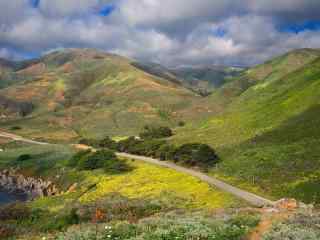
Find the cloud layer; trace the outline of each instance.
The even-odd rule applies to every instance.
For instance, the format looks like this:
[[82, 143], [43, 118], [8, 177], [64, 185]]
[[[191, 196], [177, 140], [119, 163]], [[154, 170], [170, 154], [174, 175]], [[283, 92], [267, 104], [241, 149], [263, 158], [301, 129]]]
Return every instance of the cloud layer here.
[[259, 63], [271, 57], [295, 48], [311, 47], [320, 48], [320, 0], [226, 0], [222, 1], [214, 0], [139, 0], [30, 0], [11, 0], [9, 1], [0, 1], [0, 57], [21, 58], [35, 56], [56, 48], [81, 47], [96, 48], [147, 61], [153, 61], [167, 65], [202, 64], [250, 65]]

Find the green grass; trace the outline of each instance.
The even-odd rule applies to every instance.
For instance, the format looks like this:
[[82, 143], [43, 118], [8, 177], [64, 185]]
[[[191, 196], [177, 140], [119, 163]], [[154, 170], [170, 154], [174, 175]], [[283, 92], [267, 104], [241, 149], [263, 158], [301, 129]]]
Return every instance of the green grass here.
[[[319, 124], [318, 120], [320, 99], [320, 60], [317, 59], [306, 65], [283, 76], [269, 78], [270, 74], [264, 80], [260, 80], [230, 102], [224, 113], [197, 124], [189, 125], [178, 130], [178, 135], [171, 140], [178, 144], [197, 141], [209, 144], [216, 149], [223, 162], [214, 173], [224, 179], [232, 179], [231, 182], [240, 186], [244, 186], [248, 189], [276, 198], [292, 196], [307, 202], [319, 202], [319, 189], [314, 187], [320, 182], [318, 172], [320, 168], [319, 161], [320, 157], [319, 146], [320, 133], [318, 129]], [[275, 61], [271, 64], [280, 64]]]

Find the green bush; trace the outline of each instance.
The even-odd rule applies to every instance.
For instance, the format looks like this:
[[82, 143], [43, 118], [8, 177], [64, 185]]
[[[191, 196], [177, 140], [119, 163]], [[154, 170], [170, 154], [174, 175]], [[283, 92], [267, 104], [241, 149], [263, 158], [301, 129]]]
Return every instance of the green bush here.
[[178, 124], [179, 127], [181, 127], [185, 126], [186, 123], [183, 121], [179, 121]]
[[68, 166], [72, 167], [76, 167], [80, 170], [93, 170], [102, 168], [104, 169], [106, 173], [114, 174], [123, 172], [131, 170], [130, 169], [130, 167], [123, 161], [118, 159], [114, 152], [110, 150], [104, 149], [96, 152], [92, 152], [89, 150], [85, 151], [81, 151], [77, 153], [69, 160], [68, 165]]
[[84, 150], [86, 151], [82, 151], [78, 152], [72, 156], [68, 163], [68, 166], [71, 167], [76, 167], [81, 160], [85, 158], [89, 155], [91, 154], [91, 150]]
[[167, 142], [163, 140], [151, 139], [149, 140], [147, 140], [141, 141], [135, 144], [131, 150], [132, 153], [135, 154], [146, 156], [155, 157], [157, 152], [161, 146], [163, 146]]
[[121, 152], [133, 153], [134, 150], [137, 144], [143, 142], [135, 137], [132, 136], [128, 138], [120, 141], [118, 143], [118, 150]]
[[100, 150], [96, 152], [93, 152], [81, 158], [77, 166], [79, 170], [93, 170], [97, 169], [102, 168], [105, 166], [106, 161], [118, 160], [117, 159], [117, 158], [113, 151], [107, 150]]
[[189, 166], [198, 166], [205, 167], [212, 166], [217, 163], [219, 159], [214, 150], [209, 146], [205, 144], [193, 143], [189, 144], [185, 144], [181, 146], [175, 151], [174, 156], [174, 160], [181, 163], [185, 164]]
[[98, 145], [100, 145], [98, 146], [102, 148], [106, 148], [116, 151], [118, 149], [118, 145], [117, 142], [116, 142], [109, 137], [108, 136], [104, 138], [105, 139], [100, 140]]
[[64, 230], [71, 225], [79, 224], [80, 220], [78, 215], [77, 213], [77, 209], [71, 209], [71, 211], [70, 211], [65, 214], [51, 218], [48, 222], [41, 226], [41, 231], [47, 232], [54, 231], [60, 231]]
[[23, 128], [19, 126], [13, 126], [9, 129], [13, 131], [20, 130]]
[[99, 145], [100, 141], [96, 139], [88, 139], [84, 138], [80, 140], [79, 143], [80, 144], [81, 144], [94, 147], [99, 147]]
[[22, 154], [24, 155], [20, 155], [16, 160], [17, 162], [21, 162], [29, 160], [32, 158], [31, 155], [27, 154]]
[[140, 133], [140, 138], [145, 139], [151, 139], [162, 138], [171, 137], [173, 134], [172, 130], [168, 127], [161, 126], [147, 125], [146, 127], [145, 125], [143, 132]]
[[173, 145], [167, 143], [162, 145], [161, 145], [157, 151], [156, 151], [155, 155], [158, 159], [166, 161], [169, 160], [173, 160], [175, 155], [176, 149], [177, 148]]

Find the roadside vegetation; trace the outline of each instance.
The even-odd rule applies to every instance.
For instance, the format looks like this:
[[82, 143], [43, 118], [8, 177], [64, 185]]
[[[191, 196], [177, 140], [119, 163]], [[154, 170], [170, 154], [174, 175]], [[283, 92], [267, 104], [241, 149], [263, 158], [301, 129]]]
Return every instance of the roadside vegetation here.
[[139, 135], [141, 137], [134, 137], [134, 136], [123, 139], [117, 142], [113, 140], [108, 136], [100, 140], [96, 139], [81, 139], [78, 143], [98, 148], [109, 149], [115, 151], [156, 158], [167, 161], [173, 161], [180, 164], [191, 167], [199, 167], [207, 171], [209, 168], [214, 166], [219, 162], [219, 158], [213, 148], [205, 144], [196, 143], [184, 144], [180, 146], [175, 146], [164, 139], [173, 136], [173, 131], [168, 127], [152, 125], [152, 126], [147, 125]]
[[[206, 212], [222, 208], [229, 209], [236, 206], [246, 206], [232, 196], [215, 189], [193, 177], [168, 169], [155, 166], [140, 162], [117, 158], [113, 151], [103, 148], [97, 151], [77, 151], [69, 146], [55, 145], [42, 146], [11, 142], [2, 144], [1, 148], [5, 151], [0, 153], [0, 169], [14, 168], [25, 175], [41, 178], [55, 183], [61, 192], [57, 196], [40, 198], [31, 202], [12, 204], [0, 208], [0, 237], [4, 239], [16, 236], [20, 239], [41, 239], [45, 237], [49, 239], [77, 239], [77, 234], [88, 237], [83, 238], [90, 240], [98, 227], [97, 237], [106, 237], [105, 225], [112, 226], [115, 231], [114, 239], [127, 239], [123, 236], [141, 237], [143, 239], [149, 239], [151, 232], [146, 235], [141, 235], [142, 228], [147, 227], [144, 222], [153, 219], [154, 224], [158, 224], [159, 237], [166, 226], [159, 216], [173, 215], [174, 219], [170, 220], [170, 224], [176, 222], [179, 227], [170, 229], [172, 233], [183, 237], [187, 234], [191, 234], [188, 223], [182, 220], [186, 217], [204, 229], [208, 227], [201, 219], [206, 219]], [[229, 222], [210, 216], [213, 220], [218, 222], [207, 234], [222, 233], [217, 226], [225, 226], [228, 230], [236, 229], [235, 236], [243, 236], [250, 228], [238, 229]], [[199, 211], [199, 216], [187, 216], [194, 211]], [[136, 235], [129, 229], [137, 229]], [[234, 213], [230, 214], [230, 218], [235, 217]], [[71, 229], [79, 229], [76, 233]], [[200, 230], [198, 234], [203, 234]]]

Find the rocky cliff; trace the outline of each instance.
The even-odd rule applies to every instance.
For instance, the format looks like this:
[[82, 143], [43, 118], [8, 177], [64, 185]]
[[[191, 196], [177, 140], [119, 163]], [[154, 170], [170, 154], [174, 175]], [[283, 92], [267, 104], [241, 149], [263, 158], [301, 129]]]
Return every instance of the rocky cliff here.
[[15, 193], [19, 193], [26, 194], [29, 199], [34, 199], [38, 197], [53, 196], [58, 194], [58, 190], [56, 186], [50, 181], [45, 181], [39, 178], [39, 179], [34, 178], [30, 177], [26, 177], [18, 173], [14, 170], [5, 170], [0, 172], [0, 187], [10, 192]]

